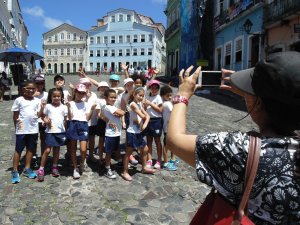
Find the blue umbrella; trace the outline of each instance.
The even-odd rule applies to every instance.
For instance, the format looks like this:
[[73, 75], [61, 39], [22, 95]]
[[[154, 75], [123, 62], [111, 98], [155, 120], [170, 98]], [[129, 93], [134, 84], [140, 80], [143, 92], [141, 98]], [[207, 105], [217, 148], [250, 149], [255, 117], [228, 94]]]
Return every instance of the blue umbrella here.
[[29, 51], [25, 49], [14, 47], [16, 48], [12, 48], [2, 51], [0, 51], [0, 61], [7, 62], [12, 62], [16, 63], [23, 62], [33, 62], [34, 60], [38, 60], [44, 58], [38, 54], [34, 52]]

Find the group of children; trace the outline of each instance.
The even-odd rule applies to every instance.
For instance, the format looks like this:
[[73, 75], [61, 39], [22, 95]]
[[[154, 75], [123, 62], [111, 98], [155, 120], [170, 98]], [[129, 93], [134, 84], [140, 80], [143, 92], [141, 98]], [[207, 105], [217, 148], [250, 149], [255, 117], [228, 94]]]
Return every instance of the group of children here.
[[[177, 161], [173, 154], [168, 161], [168, 154], [165, 143], [169, 117], [172, 110], [171, 98], [173, 89], [166, 85], [162, 87], [158, 80], [150, 80], [146, 86], [146, 78], [140, 74], [134, 74], [129, 78], [127, 67], [123, 65], [126, 75], [123, 87], [119, 87], [120, 77], [114, 74], [109, 77], [110, 87], [106, 81], [99, 82], [86, 76], [84, 72], [80, 71], [81, 78], [76, 86], [71, 86], [71, 93], [63, 89], [65, 82], [64, 77], [58, 74], [54, 78], [54, 88], [50, 89], [48, 94], [45, 90], [45, 80], [43, 76], [38, 75], [31, 81], [26, 81], [22, 87], [22, 96], [15, 100], [12, 107], [13, 118], [16, 129], [16, 145], [13, 157], [13, 166], [11, 182], [16, 183], [20, 182], [18, 167], [22, 151], [26, 146], [25, 165], [23, 175], [31, 179], [44, 180], [44, 170], [49, 154], [53, 149], [53, 163], [51, 172], [54, 177], [60, 176], [58, 165], [60, 146], [67, 145], [67, 154], [71, 160], [73, 168], [73, 178], [78, 179], [87, 167], [86, 161], [87, 145], [89, 149], [89, 157], [93, 163], [97, 161], [93, 153], [95, 146], [95, 135], [99, 136], [98, 150], [100, 162], [105, 164], [105, 176], [111, 179], [117, 178], [110, 167], [112, 154], [116, 156], [118, 166], [123, 167], [122, 177], [129, 182], [133, 179], [128, 172], [129, 163], [134, 165], [138, 163], [132, 154], [135, 149], [139, 152], [142, 166], [142, 173], [149, 174], [154, 174], [156, 170], [163, 168], [173, 171], [177, 169]], [[40, 136], [41, 154], [41, 161], [37, 174], [30, 168], [32, 159], [36, 154], [38, 136]], [[126, 152], [123, 158], [120, 153], [120, 137], [122, 133], [122, 129], [126, 129]], [[152, 146], [153, 138], [157, 149], [157, 159], [152, 162]], [[80, 163], [78, 169], [76, 153], [78, 140], [80, 148]], [[97, 85], [98, 97], [91, 89], [92, 84]], [[164, 132], [164, 151], [161, 142], [162, 132]], [[151, 91], [147, 94], [147, 88]]]

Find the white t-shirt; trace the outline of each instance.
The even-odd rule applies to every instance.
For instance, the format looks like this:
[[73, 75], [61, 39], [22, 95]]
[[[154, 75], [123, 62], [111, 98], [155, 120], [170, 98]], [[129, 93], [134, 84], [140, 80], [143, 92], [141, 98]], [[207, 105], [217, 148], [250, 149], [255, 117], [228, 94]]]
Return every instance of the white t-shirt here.
[[163, 114], [162, 112], [163, 118], [163, 130], [166, 134], [167, 132], [168, 126], [171, 113], [173, 108], [173, 104], [169, 101], [164, 101], [163, 104]]
[[19, 97], [15, 100], [11, 109], [11, 111], [15, 112], [18, 111], [19, 113], [19, 118], [22, 122], [20, 126], [19, 126], [17, 122], [16, 126], [16, 134], [34, 134], [39, 132], [38, 125], [38, 118], [37, 114], [39, 110], [40, 106], [40, 100], [34, 97], [32, 100], [27, 100], [22, 96], [20, 97]]
[[68, 101], [69, 96], [71, 96], [68, 90], [63, 90], [64, 98], [64, 103], [65, 105]]
[[[47, 102], [48, 96], [48, 92], [43, 91], [42, 94], [38, 95], [40, 96], [35, 96], [35, 98], [40, 99], [40, 103], [43, 99], [44, 100]], [[38, 118], [38, 122], [41, 123], [43, 123], [43, 120], [40, 118]]]
[[[93, 92], [92, 91], [90, 97], [86, 99], [86, 100], [88, 104], [88, 108], [91, 109], [91, 107], [96, 103], [97, 105], [97, 95]], [[97, 118], [98, 120], [96, 110], [94, 110], [92, 114], [91, 118], [88, 122], [88, 126], [93, 126], [97, 125]]]
[[63, 133], [65, 132], [64, 119], [66, 115], [67, 117], [67, 106], [61, 104], [58, 106], [54, 106], [51, 104], [47, 104], [45, 107], [44, 112], [45, 116], [47, 116], [50, 120], [51, 118], [51, 128], [47, 127], [45, 132], [48, 133]]
[[[161, 105], [163, 102], [161, 96], [157, 94], [158, 95], [152, 96], [147, 95], [146, 98], [148, 100], [153, 103], [157, 105]], [[148, 106], [147, 109], [147, 113], [149, 114], [150, 118], [161, 118], [162, 116], [162, 114], [156, 111], [150, 106]]]
[[109, 105], [107, 105], [104, 107], [103, 114], [108, 120], [109, 120], [106, 125], [106, 127], [105, 136], [112, 137], [116, 137], [121, 135], [121, 132], [122, 126], [120, 117], [113, 115], [118, 109], [117, 107]]
[[128, 70], [128, 74], [131, 75], [135, 74], [134, 73], [134, 68], [129, 68]]
[[71, 120], [75, 120], [80, 121], [87, 122], [86, 114], [89, 113], [90, 109], [88, 106], [88, 103], [84, 102], [79, 102], [77, 103], [73, 101], [70, 102], [71, 107], [70, 108], [73, 115], [73, 118], [68, 118]]
[[[138, 120], [139, 123], [141, 120], [140, 116], [134, 111], [131, 109], [131, 105], [135, 102], [131, 102], [129, 105], [129, 125], [127, 129], [127, 132], [137, 134], [141, 133], [141, 130], [139, 125], [133, 122], [136, 120]], [[142, 107], [142, 103], [140, 101], [138, 104], [137, 102], [138, 109], [140, 109], [140, 111]]]

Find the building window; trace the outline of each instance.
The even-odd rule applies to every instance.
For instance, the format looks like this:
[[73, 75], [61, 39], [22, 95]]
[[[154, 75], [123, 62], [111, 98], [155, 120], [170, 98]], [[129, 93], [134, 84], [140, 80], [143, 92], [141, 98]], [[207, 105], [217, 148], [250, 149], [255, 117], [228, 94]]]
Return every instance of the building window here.
[[119, 49], [119, 51], [118, 56], [122, 56], [122, 49]]
[[90, 70], [93, 71], [93, 63], [90, 63]]
[[126, 49], [126, 56], [130, 56], [130, 49]]
[[90, 57], [93, 57], [93, 50], [90, 50]]
[[107, 44], [108, 42], [108, 37], [106, 36], [104, 36], [104, 43]]
[[67, 33], [67, 40], [70, 40], [71, 38], [71, 37], [70, 33]]
[[75, 48], [73, 48], [73, 55], [76, 55], [77, 53], [77, 49]]
[[130, 43], [130, 35], [127, 35], [126, 38], [126, 42], [129, 43]]
[[58, 54], [58, 49], [54, 49], [54, 56], [57, 56]]
[[80, 41], [84, 41], [82, 40], [84, 39], [82, 35], [80, 37]]
[[90, 37], [90, 44], [94, 44], [94, 37]]
[[111, 56], [115, 56], [115, 50], [113, 48], [111, 51]]
[[70, 48], [67, 48], [67, 56], [70, 56]]
[[148, 38], [150, 43], [151, 42], [153, 41], [153, 37], [152, 34], [149, 34]]
[[136, 56], [137, 56], [137, 49], [135, 47], [133, 50], [133, 55]]
[[75, 41], [77, 37], [76, 33], [74, 33], [73, 36], [73, 40]]
[[101, 56], [100, 51], [101, 50], [97, 50], [97, 57], [100, 57]]
[[79, 51], [79, 55], [83, 55], [83, 48], [80, 48]]
[[148, 55], [152, 55], [152, 48], [149, 48], [148, 51]]
[[61, 33], [60, 39], [63, 40], [64, 40], [64, 33]]
[[141, 55], [145, 55], [145, 51], [143, 47], [141, 50]]
[[111, 22], [115, 22], [115, 16], [113, 16], [115, 15], [111, 16]]
[[56, 33], [55, 37], [55, 40], [53, 41], [57, 42], [58, 40], [58, 35]]
[[119, 16], [119, 22], [123, 22], [123, 15], [121, 13]]
[[97, 39], [97, 44], [100, 44], [101, 42], [100, 36], [98, 36]]
[[238, 39], [237, 41], [236, 39], [235, 46], [235, 62], [241, 62], [242, 60], [242, 39]]
[[133, 41], [135, 44], [138, 40], [138, 36], [136, 35], [134, 35]]
[[128, 14], [127, 17], [127, 21], [131, 21], [131, 15]]
[[51, 49], [48, 49], [48, 51], [47, 55], [50, 56], [52, 55], [51, 52], [52, 54]]
[[225, 47], [225, 65], [230, 65], [231, 63], [231, 44], [227, 44]]
[[63, 56], [64, 54], [64, 49], [62, 48], [60, 52], [60, 55]]
[[104, 57], [107, 57], [108, 55], [108, 50], [106, 48], [104, 51]]
[[51, 36], [49, 37], [48, 38], [48, 42], [52, 42], [52, 40]]
[[122, 43], [123, 43], [123, 36], [119, 36], [119, 41], [117, 42]]
[[145, 35], [143, 33], [141, 36], [141, 42], [145, 42]]
[[111, 36], [111, 42], [112, 44], [115, 43], [115, 36]]

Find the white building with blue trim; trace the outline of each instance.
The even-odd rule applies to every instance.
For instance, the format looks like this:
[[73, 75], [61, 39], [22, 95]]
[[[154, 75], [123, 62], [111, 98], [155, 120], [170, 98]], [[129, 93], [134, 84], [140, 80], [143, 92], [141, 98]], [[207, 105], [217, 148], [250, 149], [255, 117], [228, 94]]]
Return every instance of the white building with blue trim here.
[[165, 67], [163, 58], [165, 53], [164, 35], [165, 29], [161, 23], [155, 23], [150, 17], [139, 14], [133, 10], [121, 9], [121, 8], [107, 13], [107, 15], [97, 20], [97, 26], [92, 27], [92, 29], [88, 31], [88, 39], [87, 44], [88, 48], [87, 52], [89, 56], [85, 66], [87, 71], [121, 71], [120, 63], [131, 65], [135, 68], [139, 67], [143, 68], [156, 67], [163, 71]]

